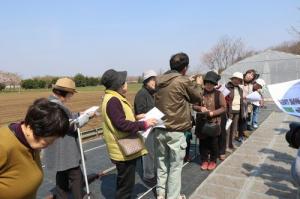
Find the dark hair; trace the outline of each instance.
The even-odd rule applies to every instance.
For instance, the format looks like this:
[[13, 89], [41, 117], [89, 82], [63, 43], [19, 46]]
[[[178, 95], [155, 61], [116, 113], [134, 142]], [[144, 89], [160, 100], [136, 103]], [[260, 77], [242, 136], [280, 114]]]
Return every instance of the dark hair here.
[[64, 97], [66, 97], [69, 92], [70, 94], [70, 92], [62, 90], [56, 89], [58, 88], [54, 88], [52, 89], [53, 93], [55, 93], [57, 95]]
[[253, 73], [253, 78], [250, 82], [250, 83], [254, 83], [252, 82], [255, 81], [257, 78], [258, 80], [259, 74], [257, 74], [257, 71], [253, 69], [248, 69], [250, 70], [247, 70], [243, 76], [245, 79], [245, 76], [249, 73]]
[[36, 100], [35, 100], [33, 104], [28, 108], [25, 118], [24, 122], [26, 126], [29, 125], [33, 132], [34, 136], [41, 137], [57, 136], [62, 137], [68, 132], [69, 126], [69, 119], [67, 113], [62, 109], [60, 105], [53, 102], [51, 102], [45, 98], [40, 98]]
[[180, 72], [186, 67], [189, 65], [189, 58], [187, 54], [183, 53], [178, 53], [174, 55], [173, 55], [170, 60], [170, 66], [171, 70], [175, 70], [179, 72]]

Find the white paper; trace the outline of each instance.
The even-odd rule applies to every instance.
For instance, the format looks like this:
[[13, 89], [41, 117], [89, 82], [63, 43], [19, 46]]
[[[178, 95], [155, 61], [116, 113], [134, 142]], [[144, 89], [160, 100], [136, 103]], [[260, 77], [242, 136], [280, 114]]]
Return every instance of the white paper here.
[[232, 123], [232, 119], [228, 118], [230, 119], [227, 119], [226, 125], [225, 130], [226, 128], [226, 132], [228, 130]]
[[253, 92], [246, 96], [247, 101], [253, 102], [256, 101], [260, 101], [262, 98], [260, 94], [256, 91]]
[[148, 138], [147, 137], [152, 129], [156, 127], [165, 128], [167, 128], [164, 125], [162, 118], [163, 116], [164, 118], [164, 113], [163, 113], [157, 108], [155, 107], [153, 108], [145, 114], [145, 117], [139, 121], [142, 121], [153, 118], [157, 120], [158, 122], [156, 126], [148, 128], [146, 131], [140, 131], [140, 133], [144, 138]]
[[78, 118], [79, 121], [82, 117], [83, 117], [87, 115], [89, 117], [91, 117], [94, 113], [95, 115], [95, 113], [99, 108], [99, 106], [93, 106], [89, 108], [84, 111]]
[[224, 84], [222, 85], [221, 86], [218, 90], [217, 88], [218, 91], [219, 89], [220, 93], [221, 91], [224, 96], [225, 98], [228, 94], [229, 96], [230, 91], [229, 88], [228, 90]]
[[300, 117], [300, 79], [296, 80], [287, 82], [269, 85], [268, 84], [268, 89], [274, 102], [282, 111], [294, 116]]

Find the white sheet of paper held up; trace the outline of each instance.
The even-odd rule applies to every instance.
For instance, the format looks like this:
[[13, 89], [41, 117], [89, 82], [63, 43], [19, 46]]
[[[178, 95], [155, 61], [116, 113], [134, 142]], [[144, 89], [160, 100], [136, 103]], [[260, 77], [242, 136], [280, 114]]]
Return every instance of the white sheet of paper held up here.
[[93, 106], [89, 108], [84, 111], [78, 118], [80, 121], [81, 117], [84, 117], [84, 115], [88, 115], [89, 117], [93, 115], [99, 108], [99, 106]]
[[246, 99], [249, 101], [260, 101], [262, 98], [260, 94], [256, 91], [253, 92], [246, 96]]
[[155, 107], [153, 108], [145, 114], [145, 117], [139, 121], [142, 121], [153, 118], [158, 120], [158, 122], [156, 126], [149, 128], [145, 131], [142, 131], [140, 132], [143, 137], [146, 138], [147, 138], [147, 137], [152, 129], [156, 127], [165, 128], [165, 127], [161, 118], [164, 116], [164, 112], [163, 114], [158, 108]]

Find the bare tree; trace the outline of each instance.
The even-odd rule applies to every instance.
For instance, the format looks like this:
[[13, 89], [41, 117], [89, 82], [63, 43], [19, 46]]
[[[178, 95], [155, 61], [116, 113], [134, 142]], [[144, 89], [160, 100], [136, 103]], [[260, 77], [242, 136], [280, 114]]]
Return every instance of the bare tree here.
[[210, 69], [214, 69], [218, 71], [220, 73], [228, 67], [238, 61], [246, 57], [254, 54], [254, 52], [249, 50], [246, 50], [245, 44], [243, 42], [240, 38], [236, 39], [231, 38], [227, 36], [223, 36], [212, 49], [208, 52], [202, 55], [201, 60], [202, 64], [206, 66]]

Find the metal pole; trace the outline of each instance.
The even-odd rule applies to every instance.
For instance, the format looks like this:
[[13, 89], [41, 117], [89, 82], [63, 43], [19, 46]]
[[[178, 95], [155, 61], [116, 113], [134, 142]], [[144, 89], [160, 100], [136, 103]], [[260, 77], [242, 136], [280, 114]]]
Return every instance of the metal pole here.
[[90, 197], [90, 193], [88, 181], [87, 176], [85, 161], [83, 149], [82, 145], [81, 134], [80, 129], [77, 124], [77, 130], [79, 143], [81, 155], [82, 164], [83, 168], [83, 172], [85, 181], [86, 188], [88, 199], [92, 199]]

